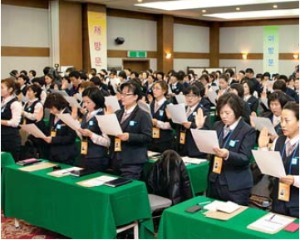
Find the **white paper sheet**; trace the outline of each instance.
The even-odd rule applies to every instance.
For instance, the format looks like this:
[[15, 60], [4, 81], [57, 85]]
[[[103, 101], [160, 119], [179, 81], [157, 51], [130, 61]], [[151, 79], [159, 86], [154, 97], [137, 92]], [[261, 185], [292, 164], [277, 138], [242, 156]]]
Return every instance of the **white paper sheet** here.
[[110, 106], [114, 112], [120, 109], [120, 105], [116, 96], [106, 96], [105, 99], [105, 103], [106, 107], [109, 107]]
[[199, 164], [207, 161], [206, 159], [194, 158], [189, 157], [185, 156], [183, 158], [182, 156], [182, 161], [183, 159], [184, 163]]
[[104, 115], [96, 116], [97, 121], [98, 119], [98, 124], [102, 132], [108, 135], [116, 136], [123, 133], [119, 122], [115, 114], [106, 114], [108, 115]]
[[78, 182], [76, 183], [82, 186], [89, 187], [100, 186], [112, 180], [116, 179], [116, 177], [109, 176], [105, 175], [102, 176], [90, 179], [84, 181]]
[[71, 128], [76, 131], [77, 135], [81, 138], [82, 138], [82, 136], [78, 131], [79, 128], [81, 128], [81, 126], [78, 120], [73, 119], [73, 118], [69, 113], [66, 113], [62, 114], [57, 114], [57, 117], [60, 119]]
[[175, 97], [177, 101], [178, 104], [182, 104], [186, 105], [186, 99], [185, 95], [181, 94], [177, 94], [176, 96], [175, 94]]
[[194, 140], [200, 152], [211, 154], [215, 154], [215, 153], [212, 148], [219, 147], [218, 137], [217, 136], [217, 132], [214, 130], [207, 130], [191, 129], [191, 132]]
[[269, 118], [259, 117], [255, 117], [254, 116], [253, 121], [255, 125], [255, 128], [260, 131], [261, 131], [263, 127], [266, 127], [267, 128], [269, 133], [273, 135], [277, 135], [277, 134], [273, 125], [270, 119]]
[[63, 90], [57, 90], [53, 89], [49, 91], [52, 93], [58, 93], [62, 95], [64, 97], [65, 97], [69, 96], [67, 92]]
[[283, 164], [282, 158], [281, 157], [280, 152], [276, 151], [270, 151], [256, 150], [252, 150], [252, 153], [259, 168], [262, 173], [271, 176], [279, 178], [286, 176], [285, 170]]
[[268, 103], [268, 99], [266, 98], [260, 98], [261, 103], [268, 109], [269, 109]]
[[60, 170], [57, 170], [46, 174], [56, 177], [60, 177], [67, 176], [71, 174], [71, 171], [76, 170], [80, 170], [83, 168], [77, 167], [72, 167], [64, 169]]
[[207, 92], [207, 96], [211, 102], [212, 104], [216, 105], [217, 93], [213, 90], [208, 90]]
[[65, 96], [63, 97], [67, 100], [71, 107], [76, 106], [74, 107], [81, 108], [80, 104], [78, 102], [74, 97], [69, 96]]
[[31, 124], [29, 124], [21, 125], [21, 129], [32, 135], [37, 138], [44, 138], [46, 137], [44, 133], [33, 123]]
[[172, 121], [175, 123], [182, 124], [183, 122], [187, 122], [187, 118], [185, 110], [185, 105], [183, 104], [175, 104], [177, 105], [172, 104], [168, 104], [167, 107], [171, 115]]
[[150, 105], [141, 100], [139, 100], [138, 103], [139, 108], [141, 108], [141, 109], [149, 114], [152, 119], [151, 108], [150, 110]]

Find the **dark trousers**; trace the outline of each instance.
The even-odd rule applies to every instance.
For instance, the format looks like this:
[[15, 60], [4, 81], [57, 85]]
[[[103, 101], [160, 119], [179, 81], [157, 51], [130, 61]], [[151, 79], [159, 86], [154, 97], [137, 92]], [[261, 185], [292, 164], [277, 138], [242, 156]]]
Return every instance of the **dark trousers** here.
[[144, 163], [138, 164], [123, 164], [121, 159], [113, 159], [112, 163], [112, 167], [114, 172], [114, 174], [118, 175], [122, 177], [139, 180], [141, 179], [142, 173], [144, 167]]
[[104, 157], [100, 158], [86, 158], [83, 156], [82, 156], [80, 161], [79, 166], [86, 169], [97, 170], [95, 171], [105, 172], [107, 170], [108, 166], [108, 158]]
[[283, 201], [277, 200], [279, 199], [274, 199], [273, 202], [272, 207], [272, 211], [277, 213], [294, 217], [299, 218], [299, 206], [297, 207], [287, 207], [285, 202]]
[[209, 182], [209, 186], [208, 197], [209, 197], [222, 200], [225, 201], [231, 201], [236, 203], [240, 205], [248, 206], [249, 199], [251, 188], [244, 189], [235, 191], [229, 191], [228, 186], [226, 185], [220, 185], [218, 181], [214, 182]]
[[21, 138], [19, 134], [15, 134], [13, 135], [8, 136], [4, 135], [1, 135], [1, 151], [7, 152], [11, 153], [15, 161], [16, 162], [20, 160], [21, 142]]

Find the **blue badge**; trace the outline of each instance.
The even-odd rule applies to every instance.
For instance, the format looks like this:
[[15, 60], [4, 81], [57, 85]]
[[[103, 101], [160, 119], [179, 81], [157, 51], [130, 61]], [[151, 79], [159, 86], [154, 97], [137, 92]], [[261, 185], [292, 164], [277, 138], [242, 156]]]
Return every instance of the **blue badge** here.
[[231, 147], [235, 147], [236, 141], [232, 140], [230, 140], [229, 145]]
[[164, 113], [164, 110], [159, 110], [159, 116], [162, 117]]
[[196, 116], [197, 112], [193, 112], [192, 115], [195, 116]]
[[2, 108], [1, 112], [3, 113], [5, 109], [6, 108]]
[[31, 107], [27, 110], [30, 111], [31, 111]]
[[298, 161], [299, 160], [295, 157], [293, 158], [292, 159], [291, 164], [293, 165], [297, 165]]
[[134, 126], [136, 122], [134, 121], [130, 121], [129, 124], [130, 126]]
[[61, 125], [59, 123], [56, 127], [56, 129], [61, 129]]
[[94, 121], [93, 123], [93, 121], [89, 121], [89, 126], [93, 126]]

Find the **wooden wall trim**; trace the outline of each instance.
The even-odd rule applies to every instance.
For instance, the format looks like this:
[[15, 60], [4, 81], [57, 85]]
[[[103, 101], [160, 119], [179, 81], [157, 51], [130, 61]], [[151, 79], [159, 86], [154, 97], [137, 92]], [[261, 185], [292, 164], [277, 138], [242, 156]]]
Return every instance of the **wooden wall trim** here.
[[107, 8], [107, 16], [117, 17], [130, 18], [142, 20], [146, 20], [157, 21], [158, 19], [158, 15], [145, 13], [132, 11], [123, 10], [117, 9], [113, 9]]
[[[220, 53], [219, 56], [220, 59], [243, 59], [242, 57], [242, 53]], [[249, 53], [247, 56], [247, 60], [262, 60], [263, 58], [263, 53]], [[293, 53], [279, 53], [279, 60], [294, 60]]]
[[39, 8], [48, 9], [48, 0], [25, 0], [27, 1], [21, 0], [2, 0], [1, 3], [2, 4], [18, 6], [25, 7]]
[[258, 20], [238, 21], [224, 22], [220, 22], [220, 27], [233, 27], [252, 26], [258, 26], [277, 25], [299, 25], [299, 19], [297, 18], [290, 18], [286, 19], [276, 19]]
[[49, 57], [50, 55], [50, 48], [32, 47], [19, 47], [5, 46], [1, 46], [1, 56], [8, 56], [27, 57]]
[[[110, 58], [127, 58], [127, 52], [129, 51], [125, 50], [108, 50], [107, 53], [107, 57]], [[157, 58], [157, 52], [155, 51], [147, 51], [147, 58]], [[134, 59], [140, 59], [138, 58], [131, 58]]]
[[209, 53], [199, 53], [183, 52], [174, 52], [174, 58], [177, 59], [209, 59], [210, 55]]
[[191, 25], [196, 26], [203, 26], [208, 27], [210, 26], [210, 22], [201, 20], [193, 19], [184, 18], [174, 17], [174, 23], [177, 24]]

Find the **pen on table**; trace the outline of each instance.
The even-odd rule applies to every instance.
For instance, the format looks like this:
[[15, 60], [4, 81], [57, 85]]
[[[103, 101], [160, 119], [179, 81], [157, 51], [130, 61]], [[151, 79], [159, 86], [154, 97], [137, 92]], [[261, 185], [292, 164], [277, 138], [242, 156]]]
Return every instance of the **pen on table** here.
[[196, 203], [199, 205], [203, 205], [204, 203], [204, 205], [212, 202], [210, 201], [206, 201], [204, 202]]
[[275, 214], [274, 214], [270, 217], [269, 221], [271, 221], [275, 216]]

